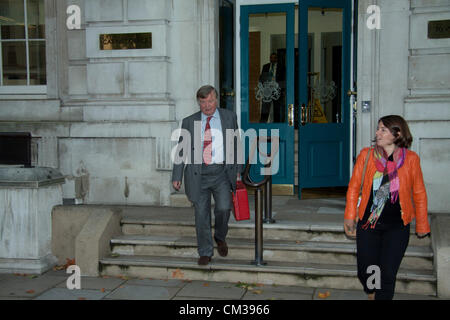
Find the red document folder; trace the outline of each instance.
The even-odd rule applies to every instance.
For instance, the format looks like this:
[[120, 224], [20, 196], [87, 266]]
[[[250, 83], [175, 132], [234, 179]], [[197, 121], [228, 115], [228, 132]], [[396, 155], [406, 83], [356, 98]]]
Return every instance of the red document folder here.
[[241, 181], [237, 181], [236, 192], [232, 194], [234, 208], [234, 212], [235, 220], [238, 221], [244, 220], [248, 220], [250, 219], [250, 215], [247, 191], [243, 182]]

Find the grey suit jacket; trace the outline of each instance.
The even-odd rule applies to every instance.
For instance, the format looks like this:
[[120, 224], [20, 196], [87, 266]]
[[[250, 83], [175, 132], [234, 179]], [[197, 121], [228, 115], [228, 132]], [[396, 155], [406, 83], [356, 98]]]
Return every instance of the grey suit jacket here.
[[[183, 119], [181, 128], [189, 132], [191, 139], [190, 144], [182, 140], [186, 137], [182, 134], [179, 139], [176, 154], [184, 160], [180, 163], [174, 163], [172, 174], [172, 181], [182, 181], [184, 172], [185, 188], [186, 194], [189, 200], [193, 202], [198, 201], [201, 190], [201, 182], [202, 154], [203, 148], [201, 140], [201, 111], [196, 113]], [[225, 164], [226, 175], [230, 184], [230, 190], [235, 191], [236, 187], [237, 173], [241, 173], [243, 169], [243, 158], [239, 159], [237, 155], [242, 155], [242, 149], [240, 143], [239, 134], [233, 135], [232, 139], [228, 139], [228, 143], [226, 143], [227, 137], [227, 129], [231, 129], [234, 131], [228, 131], [228, 137], [233, 132], [237, 132], [238, 127], [237, 122], [237, 117], [235, 113], [226, 109], [218, 108], [220, 116], [222, 129]], [[229, 152], [232, 151], [226, 149], [231, 147], [233, 148], [234, 153]], [[191, 150], [186, 150], [188, 145]]]

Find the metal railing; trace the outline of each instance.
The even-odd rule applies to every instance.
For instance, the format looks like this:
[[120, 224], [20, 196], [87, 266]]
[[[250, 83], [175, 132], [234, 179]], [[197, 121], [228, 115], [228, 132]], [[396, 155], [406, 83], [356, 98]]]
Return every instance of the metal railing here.
[[[272, 175], [270, 174], [265, 176], [260, 182], [256, 182], [251, 179], [250, 174], [251, 163], [250, 163], [249, 158], [246, 163], [244, 173], [242, 179], [245, 185], [252, 188], [255, 188], [255, 259], [252, 263], [258, 266], [266, 265], [263, 259], [263, 223], [273, 223], [277, 222], [272, 217]], [[266, 168], [271, 167], [272, 163], [270, 161], [263, 166]], [[260, 137], [257, 137], [257, 149], [259, 154], [259, 141]], [[263, 208], [263, 193], [264, 195], [264, 220], [262, 215]], [[266, 141], [271, 142], [270, 137], [266, 137]], [[270, 158], [270, 154], [266, 155]]]

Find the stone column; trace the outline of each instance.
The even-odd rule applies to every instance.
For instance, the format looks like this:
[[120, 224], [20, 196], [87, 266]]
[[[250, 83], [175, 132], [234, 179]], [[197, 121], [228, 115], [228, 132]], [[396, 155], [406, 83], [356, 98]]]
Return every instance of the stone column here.
[[5, 167], [0, 169], [0, 273], [15, 273], [40, 274], [48, 270], [57, 262], [51, 251], [51, 240], [52, 236], [51, 223], [51, 214], [53, 206], [62, 204], [62, 190], [61, 185], [66, 180], [56, 169], [39, 167], [31, 168], [17, 168]]

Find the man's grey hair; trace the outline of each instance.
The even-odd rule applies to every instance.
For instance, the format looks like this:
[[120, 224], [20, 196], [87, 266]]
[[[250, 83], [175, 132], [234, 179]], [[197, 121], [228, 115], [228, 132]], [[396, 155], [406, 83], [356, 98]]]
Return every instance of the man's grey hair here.
[[196, 96], [197, 100], [198, 103], [200, 99], [204, 99], [205, 98], [213, 91], [215, 92], [216, 98], [218, 98], [218, 93], [217, 91], [213, 86], [209, 85], [204, 85], [198, 89]]

